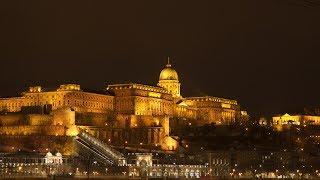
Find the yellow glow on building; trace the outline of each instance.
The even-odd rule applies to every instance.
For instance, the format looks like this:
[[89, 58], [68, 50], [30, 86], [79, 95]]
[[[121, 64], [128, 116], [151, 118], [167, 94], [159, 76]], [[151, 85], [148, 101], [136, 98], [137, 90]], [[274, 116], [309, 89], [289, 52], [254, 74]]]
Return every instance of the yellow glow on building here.
[[73, 90], [80, 91], [81, 89], [80, 90], [80, 85], [74, 84], [62, 84], [64, 85], [60, 85], [60, 88], [56, 91], [68, 91]]
[[281, 116], [276, 116], [272, 118], [273, 122], [274, 125], [278, 125], [278, 126], [290, 124], [299, 125], [305, 125], [309, 124], [318, 125], [320, 124], [320, 116], [301, 115], [291, 115], [287, 113]]
[[153, 120], [155, 125], [158, 126], [160, 125], [159, 119], [155, 119]]
[[173, 69], [168, 58], [168, 63], [166, 66], [160, 73], [158, 85], [159, 86], [165, 89], [171, 93], [173, 97], [178, 98], [180, 98], [181, 97], [180, 92], [180, 85], [178, 76], [177, 72]]
[[225, 108], [230, 109], [232, 107], [230, 106], [232, 105], [223, 103], [221, 104], [222, 108]]
[[66, 132], [66, 135], [69, 136], [77, 136], [79, 133], [77, 126], [74, 125], [69, 127], [68, 128]]
[[248, 115], [247, 111], [241, 111], [241, 115], [246, 116]]
[[32, 87], [29, 87], [29, 92], [35, 93], [36, 92], [41, 92], [42, 90], [41, 86], [36, 86]]
[[302, 117], [298, 115], [296, 116], [291, 116], [291, 115], [287, 113], [281, 116], [273, 117], [273, 123], [278, 125], [289, 124], [293, 124], [300, 125], [301, 118]]
[[161, 94], [160, 93], [150, 92], [149, 91], [148, 96], [151, 97], [160, 98], [161, 96]]
[[166, 138], [165, 136], [164, 142], [162, 146], [162, 147], [164, 150], [168, 150], [172, 151], [173, 150], [177, 150], [178, 146], [178, 142], [176, 140], [169, 136], [167, 136]]
[[[176, 140], [170, 136], [171, 120], [175, 118], [181, 118], [184, 124], [191, 126], [195, 126], [213, 123], [220, 125], [230, 124], [238, 118], [248, 114], [240, 111], [240, 106], [236, 100], [225, 99], [211, 96], [193, 97], [182, 97], [180, 93], [180, 84], [178, 75], [169, 62], [161, 72], [159, 78], [158, 86], [153, 86], [134, 83], [108, 85], [106, 93], [95, 93], [82, 91], [79, 84], [61, 84], [58, 89], [45, 91], [41, 86], [30, 87], [28, 91], [24, 92], [21, 97], [0, 98], [0, 110], [6, 112], [19, 112], [35, 108], [43, 108], [50, 107], [50, 115], [30, 115], [28, 123], [24, 126], [18, 126], [18, 117], [0, 117], [0, 124], [4, 124], [5, 127], [0, 127], [0, 134], [22, 135], [37, 134], [64, 136], [62, 135], [73, 136], [78, 135], [78, 130], [76, 124], [75, 113], [84, 115], [91, 114], [87, 125], [78, 125], [82, 128], [86, 126], [86, 130], [89, 130], [91, 134], [96, 134], [99, 136], [105, 136], [105, 140], [114, 143], [121, 138], [116, 138], [128, 128], [132, 128], [134, 140], [125, 139], [119, 140], [126, 144], [139, 146], [139, 142], [144, 145], [159, 146], [165, 150], [174, 150], [178, 149], [178, 144]], [[39, 131], [39, 126], [40, 126], [48, 131]], [[102, 128], [101, 133], [98, 128]], [[108, 132], [111, 128], [112, 132]]]

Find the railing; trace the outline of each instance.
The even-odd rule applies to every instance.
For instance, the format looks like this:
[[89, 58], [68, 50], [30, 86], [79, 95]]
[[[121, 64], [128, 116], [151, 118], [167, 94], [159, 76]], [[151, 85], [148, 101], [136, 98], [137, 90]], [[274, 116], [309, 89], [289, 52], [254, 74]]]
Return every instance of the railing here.
[[126, 163], [126, 161], [124, 155], [111, 147], [98, 139], [83, 131], [81, 131], [78, 135], [76, 139], [77, 142], [81, 145], [87, 149], [88, 149], [100, 158], [104, 159], [108, 164], [125, 165]]
[[82, 149], [78, 149], [80, 150], [84, 149], [86, 154], [88, 150], [93, 156], [94, 154], [95, 159], [99, 161], [100, 162], [101, 162], [106, 165], [108, 164], [109, 165], [113, 165], [114, 163], [115, 162], [108, 157], [104, 155], [97, 150], [86, 143], [80, 139], [76, 139], [77, 143], [80, 145]]

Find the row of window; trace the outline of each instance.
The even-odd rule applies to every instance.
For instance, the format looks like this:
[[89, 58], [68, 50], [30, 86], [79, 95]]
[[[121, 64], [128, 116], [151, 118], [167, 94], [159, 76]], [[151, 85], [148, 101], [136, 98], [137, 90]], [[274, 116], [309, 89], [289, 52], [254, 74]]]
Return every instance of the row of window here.
[[6, 103], [2, 103], [2, 104], [0, 107], [7, 108], [12, 111], [12, 110], [16, 110], [18, 111], [23, 106], [42, 106], [46, 104], [52, 104], [53, 107], [58, 107], [64, 105], [69, 105], [82, 106], [92, 108], [105, 108], [112, 109], [113, 107], [113, 103], [111, 102], [112, 103], [106, 102], [108, 103], [95, 102], [91, 102], [79, 100], [69, 100], [65, 101], [58, 101], [54, 102], [50, 101], [34, 102], [27, 102], [23, 103], [23, 102]]

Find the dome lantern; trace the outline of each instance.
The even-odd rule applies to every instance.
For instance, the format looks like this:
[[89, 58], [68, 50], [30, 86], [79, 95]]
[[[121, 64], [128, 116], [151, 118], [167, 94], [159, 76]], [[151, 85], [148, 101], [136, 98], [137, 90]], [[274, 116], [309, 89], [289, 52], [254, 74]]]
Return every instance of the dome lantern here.
[[168, 56], [167, 63], [166, 67], [171, 67], [170, 60], [170, 58]]

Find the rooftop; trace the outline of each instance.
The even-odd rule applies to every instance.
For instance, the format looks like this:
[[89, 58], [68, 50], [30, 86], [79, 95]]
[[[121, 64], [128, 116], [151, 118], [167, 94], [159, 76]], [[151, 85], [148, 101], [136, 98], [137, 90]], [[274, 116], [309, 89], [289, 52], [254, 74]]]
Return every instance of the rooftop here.
[[146, 85], [134, 83], [129, 83], [127, 84], [120, 84], [108, 85], [107, 90], [111, 90], [115, 89], [113, 90], [122, 89], [139, 89], [148, 91], [152, 91], [154, 92], [170, 94], [167, 90], [161, 87]]
[[237, 101], [235, 100], [233, 100], [222, 98], [210, 96], [204, 96], [202, 97], [189, 97], [185, 98], [185, 100], [196, 101], [208, 101], [217, 102], [226, 103], [230, 104], [237, 105]]

